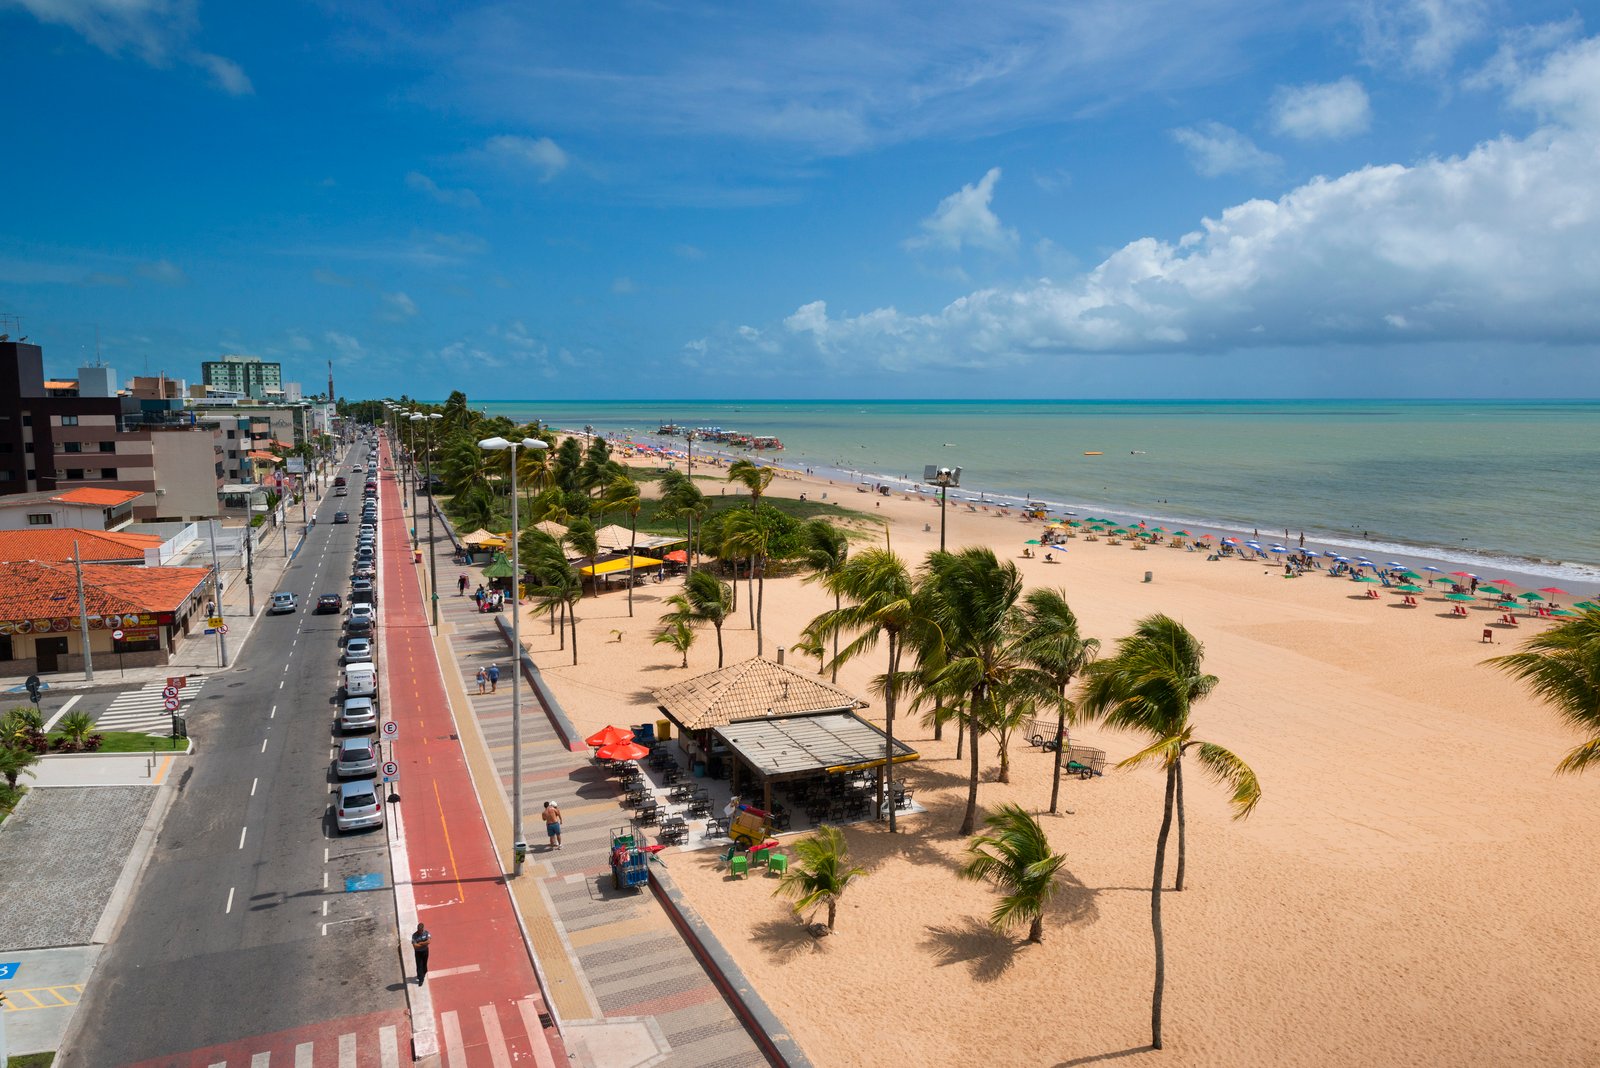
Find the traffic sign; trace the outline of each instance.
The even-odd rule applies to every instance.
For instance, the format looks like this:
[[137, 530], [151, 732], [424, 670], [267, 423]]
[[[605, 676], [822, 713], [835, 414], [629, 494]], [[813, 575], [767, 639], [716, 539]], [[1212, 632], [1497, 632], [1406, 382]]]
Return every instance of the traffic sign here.
[[223, 626], [224, 622], [222, 616], [212, 616], [208, 618], [207, 625], [212, 628], [219, 628]]
[[124, 636], [124, 631], [120, 629], [112, 631], [112, 636], [115, 641], [121, 641]]
[[162, 694], [164, 698], [172, 699], [177, 698], [178, 692], [176, 688], [170, 685], [169, 685], [163, 689]]
[[223, 623], [218, 628], [222, 634], [227, 634], [229, 629], [227, 624]]
[[25, 687], [30, 694], [36, 694], [41, 688], [41, 681], [37, 675], [29, 675], [25, 682]]
[[13, 961], [11, 962], [0, 962], [0, 981], [10, 980], [16, 976], [20, 967], [20, 962]]
[[399, 729], [399, 725], [397, 721], [391, 720], [386, 720], [382, 726], [382, 733], [387, 737], [392, 739], [398, 736]]
[[176, 676], [166, 678], [166, 686], [181, 690], [186, 687], [186, 676]]
[[398, 766], [396, 762], [392, 761], [386, 761], [382, 766], [382, 772], [387, 777], [392, 778], [398, 775]]
[[164, 699], [164, 707], [166, 711], [170, 713], [175, 712], [179, 709], [179, 698], [175, 697], [168, 697]]

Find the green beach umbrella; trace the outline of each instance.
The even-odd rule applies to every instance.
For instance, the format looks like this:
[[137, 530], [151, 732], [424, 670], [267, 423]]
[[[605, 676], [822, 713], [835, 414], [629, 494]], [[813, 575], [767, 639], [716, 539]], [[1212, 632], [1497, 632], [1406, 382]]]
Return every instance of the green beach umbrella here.
[[1037, 539], [1030, 539], [1024, 542], [1025, 545], [1034, 546], [1040, 545], [1041, 541]]
[[1578, 613], [1563, 609], [1553, 609], [1550, 614], [1555, 616], [1564, 617], [1576, 617]]
[[1574, 607], [1581, 610], [1593, 610], [1600, 607], [1600, 604], [1589, 601], [1582, 602], [1578, 602]]
[[1069, 520], [1068, 525], [1075, 528], [1083, 526], [1083, 522], [1076, 520]]
[[1191, 536], [1189, 531], [1184, 529], [1180, 529], [1173, 532], [1174, 536], [1185, 536], [1183, 537]]
[[1471, 602], [1476, 599], [1470, 594], [1458, 594], [1452, 593], [1445, 595], [1445, 599], [1458, 602]]
[[1374, 576], [1364, 574], [1355, 576], [1354, 581], [1365, 583], [1377, 583], [1381, 580]]
[[1478, 590], [1478, 594], [1498, 598], [1509, 596], [1509, 594], [1501, 589], [1489, 586], [1480, 586]]
[[1401, 592], [1411, 594], [1426, 592], [1423, 587], [1411, 584], [1406, 584], [1395, 588], [1397, 592]]
[[1397, 577], [1404, 578], [1413, 581], [1418, 581], [1422, 577], [1417, 573], [1410, 570], [1403, 570], [1395, 573]]
[[1534, 592], [1528, 592], [1520, 595], [1521, 599], [1528, 601], [1541, 601], [1545, 599], [1541, 594]]

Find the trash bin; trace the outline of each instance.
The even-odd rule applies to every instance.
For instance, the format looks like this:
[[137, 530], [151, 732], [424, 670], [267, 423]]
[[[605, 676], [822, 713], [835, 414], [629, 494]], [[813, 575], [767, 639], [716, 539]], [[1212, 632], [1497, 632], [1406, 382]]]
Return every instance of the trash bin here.
[[642, 745], [650, 746], [655, 740], [654, 724], [647, 722], [633, 728], [634, 741]]
[[1153, 580], [1153, 572], [1148, 570], [1144, 572], [1144, 577], [1143, 581], [1150, 584]]
[[414, 563], [420, 564], [423, 560], [423, 553], [419, 550], [414, 552]]
[[662, 740], [667, 740], [671, 738], [671, 721], [666, 719], [659, 719], [655, 725], [655, 731], [656, 737]]
[[691, 773], [694, 778], [704, 778], [706, 773], [706, 766], [704, 761], [696, 760], [691, 763]]

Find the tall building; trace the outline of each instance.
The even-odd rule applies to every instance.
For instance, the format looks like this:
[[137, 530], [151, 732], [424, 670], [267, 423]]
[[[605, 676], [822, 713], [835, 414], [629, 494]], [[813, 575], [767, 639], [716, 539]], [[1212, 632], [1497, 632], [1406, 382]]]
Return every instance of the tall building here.
[[236, 392], [255, 399], [265, 399], [268, 394], [280, 394], [283, 388], [281, 364], [266, 362], [257, 357], [226, 355], [220, 361], [202, 361], [202, 382], [208, 387]]

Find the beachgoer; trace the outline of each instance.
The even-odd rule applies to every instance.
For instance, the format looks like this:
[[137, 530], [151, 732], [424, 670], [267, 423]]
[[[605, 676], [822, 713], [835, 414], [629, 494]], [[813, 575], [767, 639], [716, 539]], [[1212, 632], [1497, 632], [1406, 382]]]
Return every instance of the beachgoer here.
[[490, 664], [487, 669], [487, 676], [491, 689], [490, 693], [497, 691], [497, 685], [500, 674], [500, 670], [497, 664]]
[[561, 813], [559, 807], [552, 802], [546, 801], [544, 807], [541, 818], [546, 823], [549, 846], [552, 850], [561, 848]]
[[458, 579], [458, 596], [464, 596], [466, 588], [469, 584], [468, 576], [463, 572]]
[[476, 680], [479, 694], [486, 694], [487, 676], [485, 669], [481, 667], [476, 671]]

